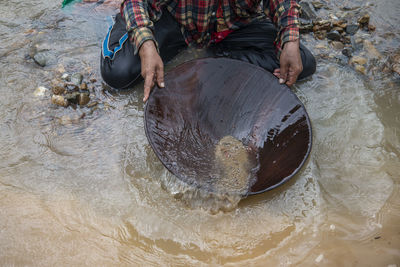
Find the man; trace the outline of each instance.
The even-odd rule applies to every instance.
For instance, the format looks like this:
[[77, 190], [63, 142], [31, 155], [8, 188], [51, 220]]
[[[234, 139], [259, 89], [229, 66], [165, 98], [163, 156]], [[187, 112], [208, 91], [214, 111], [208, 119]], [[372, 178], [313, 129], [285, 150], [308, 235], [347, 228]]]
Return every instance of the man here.
[[126, 88], [141, 80], [140, 74], [144, 79], [144, 97], [143, 101], [147, 101], [151, 90], [157, 82], [158, 87], [164, 87], [164, 63], [176, 56], [181, 50], [189, 45], [207, 46], [214, 56], [224, 56], [248, 62], [264, 68], [279, 78], [280, 83], [285, 83], [290, 86], [294, 84], [298, 78], [304, 78], [314, 73], [316, 68], [315, 58], [299, 41], [299, 4], [294, 0], [126, 0], [121, 5], [120, 13], [116, 16], [114, 24], [107, 35], [103, 45], [101, 64], [101, 71], [104, 81], [112, 87], [117, 88]]

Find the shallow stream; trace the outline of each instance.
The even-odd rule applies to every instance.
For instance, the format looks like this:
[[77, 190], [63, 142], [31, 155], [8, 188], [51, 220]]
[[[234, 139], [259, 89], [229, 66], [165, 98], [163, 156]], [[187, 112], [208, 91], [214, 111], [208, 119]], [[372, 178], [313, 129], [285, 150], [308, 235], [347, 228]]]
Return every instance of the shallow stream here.
[[[143, 93], [141, 89], [112, 94], [101, 82], [99, 71], [100, 44], [108, 28], [108, 15], [113, 14], [112, 8], [103, 9], [92, 4], [79, 5], [61, 10], [59, 2], [47, 0], [11, 1], [0, 0], [0, 265], [5, 266], [211, 266], [220, 265], [237, 266], [400, 266], [400, 78], [395, 74], [378, 71], [372, 63], [365, 76], [341, 61], [342, 57], [325, 41], [317, 41], [310, 35], [303, 35], [303, 41], [318, 58], [317, 72], [312, 78], [298, 83], [292, 88], [307, 108], [313, 127], [313, 148], [308, 162], [291, 181], [269, 192], [246, 198], [232, 211], [212, 214], [199, 208], [190, 208], [164, 188], [174, 179], [158, 160], [147, 141], [143, 126]], [[372, 33], [356, 33], [371, 41], [381, 54], [380, 63], [386, 60], [400, 48], [400, 2], [396, 0], [367, 2], [358, 0], [345, 0], [325, 2], [330, 9], [320, 10], [318, 14], [327, 17], [331, 14], [350, 18], [358, 12], [368, 12], [377, 30]], [[100, 102], [95, 108], [62, 108], [51, 103], [49, 91], [42, 96], [33, 94], [39, 86], [50, 88], [52, 79], [64, 73], [80, 72], [86, 77], [95, 78], [93, 96]], [[33, 47], [45, 51], [49, 61], [44, 68], [39, 66], [30, 58]], [[168, 67], [200, 55], [201, 51], [189, 50], [178, 56]]]

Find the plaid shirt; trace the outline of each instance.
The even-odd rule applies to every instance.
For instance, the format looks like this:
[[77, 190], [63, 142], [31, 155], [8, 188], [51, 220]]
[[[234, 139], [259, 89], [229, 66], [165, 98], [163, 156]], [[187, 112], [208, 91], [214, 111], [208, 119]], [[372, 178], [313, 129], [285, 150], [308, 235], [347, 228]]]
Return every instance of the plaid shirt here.
[[153, 34], [154, 24], [161, 16], [161, 9], [165, 6], [182, 27], [182, 32], [187, 43], [196, 43], [201, 46], [211, 44], [211, 34], [216, 32], [216, 26], [217, 20], [216, 15], [219, 4], [218, 1], [222, 1], [220, 7], [222, 8], [224, 21], [228, 29], [235, 30], [249, 23], [262, 15], [262, 11], [261, 6], [265, 7], [263, 12], [269, 17], [279, 30], [275, 45], [280, 53], [281, 47], [287, 42], [299, 39], [299, 23], [298, 16], [300, 8], [296, 0], [125, 0], [121, 5], [121, 15], [125, 18], [128, 32], [136, 53], [145, 40], [153, 40], [157, 44]]

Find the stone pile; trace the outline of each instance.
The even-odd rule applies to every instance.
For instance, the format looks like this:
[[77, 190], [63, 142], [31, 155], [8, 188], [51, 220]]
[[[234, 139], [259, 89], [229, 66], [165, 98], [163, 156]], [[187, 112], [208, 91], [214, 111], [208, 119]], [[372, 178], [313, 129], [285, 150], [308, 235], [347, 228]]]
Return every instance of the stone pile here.
[[[83, 75], [79, 73], [74, 73], [72, 76], [66, 73], [61, 76], [61, 80], [57, 79], [54, 81], [51, 89], [52, 93], [51, 99], [52, 103], [61, 106], [66, 107], [71, 106], [75, 106], [79, 105], [81, 107], [88, 105], [90, 101], [90, 93], [87, 82], [83, 82]], [[90, 82], [92, 83], [96, 82], [93, 78]], [[91, 89], [95, 88], [91, 84]]]

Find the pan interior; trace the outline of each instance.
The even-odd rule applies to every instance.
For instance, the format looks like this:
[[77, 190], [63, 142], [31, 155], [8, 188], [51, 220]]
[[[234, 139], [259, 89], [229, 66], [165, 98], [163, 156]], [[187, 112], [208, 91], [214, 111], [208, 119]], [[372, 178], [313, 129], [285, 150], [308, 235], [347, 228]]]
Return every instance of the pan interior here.
[[268, 72], [251, 64], [224, 58], [206, 58], [186, 62], [168, 72], [165, 78], [166, 88], [156, 88], [148, 101], [145, 111], [145, 122], [146, 134], [153, 149], [165, 167], [186, 184], [212, 192], [233, 193], [243, 195], [260, 193], [278, 186], [293, 176], [301, 167], [309, 154], [311, 146], [311, 126], [305, 108], [296, 96], [287, 86], [279, 84], [276, 78]]

